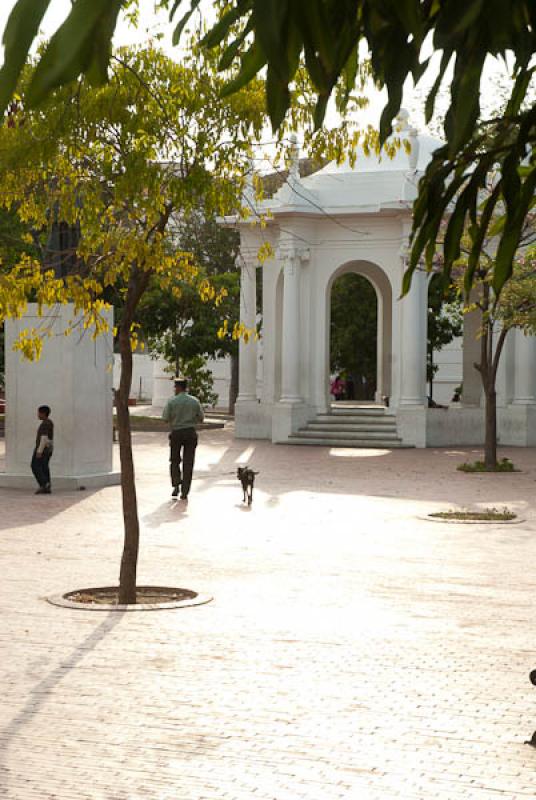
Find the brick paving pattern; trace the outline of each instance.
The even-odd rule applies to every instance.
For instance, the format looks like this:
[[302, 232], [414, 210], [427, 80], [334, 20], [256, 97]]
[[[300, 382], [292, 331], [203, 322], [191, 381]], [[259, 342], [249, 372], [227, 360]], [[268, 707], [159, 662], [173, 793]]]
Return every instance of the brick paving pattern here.
[[[188, 609], [128, 613], [57, 609], [43, 600], [47, 594], [116, 583], [122, 540], [119, 490], [115, 486], [96, 492], [61, 493], [40, 497], [0, 489], [0, 686], [0, 797], [12, 800], [334, 800], [429, 800], [510, 800], [536, 796], [536, 750], [522, 744], [536, 727], [536, 692], [528, 682], [528, 672], [535, 666], [536, 556], [536, 451], [504, 449], [524, 471], [517, 475], [467, 476], [455, 472], [455, 464], [477, 455], [469, 451], [351, 451], [289, 447], [233, 440], [228, 430], [202, 432], [190, 504], [184, 511], [169, 499], [166, 437], [160, 433], [135, 435], [142, 540], [138, 583], [181, 586], [214, 595], [212, 604]], [[440, 525], [417, 517], [453, 504], [509, 505], [526, 520], [520, 525]], [[260, 471], [252, 510], [243, 508], [235, 468], [246, 461]]]

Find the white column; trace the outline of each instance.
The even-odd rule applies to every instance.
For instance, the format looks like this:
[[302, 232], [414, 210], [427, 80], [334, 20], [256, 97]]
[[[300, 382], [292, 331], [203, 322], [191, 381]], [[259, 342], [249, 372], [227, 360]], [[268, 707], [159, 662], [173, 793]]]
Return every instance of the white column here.
[[300, 257], [293, 247], [283, 253], [284, 263], [283, 303], [282, 324], [282, 383], [281, 400], [285, 402], [301, 402], [300, 391], [300, 294]]
[[536, 337], [531, 335], [527, 335], [520, 329], [515, 329], [515, 358], [514, 391], [513, 404], [518, 405], [531, 405], [536, 404]]
[[400, 405], [412, 406], [425, 404], [426, 392], [426, 355], [427, 333], [427, 303], [428, 277], [426, 273], [420, 270], [416, 270], [413, 275], [410, 291], [401, 301], [402, 306], [401, 311], [402, 317], [400, 350], [402, 354], [401, 375], [401, 390]]
[[376, 290], [377, 300], [377, 350], [376, 355], [377, 363], [376, 367], [377, 381], [375, 395], [375, 402], [382, 403], [384, 394], [384, 305], [383, 297], [380, 291]]
[[[252, 333], [246, 342], [242, 336], [239, 342], [239, 401], [256, 401], [257, 348], [255, 337]], [[243, 261], [241, 269], [240, 300], [240, 320], [248, 330], [254, 332], [256, 327], [256, 260]]]
[[462, 388], [462, 400], [463, 406], [480, 406], [483, 391], [481, 377], [474, 364], [480, 362], [481, 341], [479, 335], [481, 324], [481, 313], [479, 309], [463, 314], [463, 359]]
[[[36, 304], [31, 303], [22, 319], [5, 320], [6, 400], [6, 473], [0, 473], [0, 487], [35, 489], [35, 481], [31, 474], [30, 462], [37, 426], [36, 410], [40, 404], [50, 405], [54, 424], [54, 452], [51, 464], [53, 489], [76, 489], [111, 485], [120, 483], [120, 474], [113, 471], [112, 414], [112, 376], [113, 348], [112, 343], [113, 313], [106, 312], [110, 330], [92, 339], [90, 329], [80, 337], [81, 319], [71, 304], [45, 308], [42, 315]], [[36, 362], [23, 361], [13, 347], [24, 328], [41, 330], [44, 340], [42, 358]], [[63, 335], [67, 329], [75, 329], [70, 336]]]

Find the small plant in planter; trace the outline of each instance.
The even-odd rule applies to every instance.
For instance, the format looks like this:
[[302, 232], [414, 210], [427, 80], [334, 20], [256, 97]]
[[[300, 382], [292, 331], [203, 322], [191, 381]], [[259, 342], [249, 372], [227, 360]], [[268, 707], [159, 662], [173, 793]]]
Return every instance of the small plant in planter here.
[[465, 510], [451, 510], [432, 513], [428, 515], [434, 518], [447, 520], [472, 521], [476, 522], [481, 521], [510, 521], [518, 517], [515, 513], [506, 507], [501, 510], [493, 507], [475, 511]]
[[507, 458], [503, 458], [495, 463], [495, 467], [490, 469], [486, 467], [485, 461], [466, 462], [457, 466], [457, 470], [468, 473], [495, 472], [506, 473], [518, 472], [513, 463]]

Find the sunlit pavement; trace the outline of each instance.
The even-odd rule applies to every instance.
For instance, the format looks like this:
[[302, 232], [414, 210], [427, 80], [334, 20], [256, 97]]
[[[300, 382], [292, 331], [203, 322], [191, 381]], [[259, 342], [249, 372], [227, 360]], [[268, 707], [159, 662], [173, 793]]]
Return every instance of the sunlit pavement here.
[[[277, 446], [264, 442], [236, 441], [229, 430], [202, 432], [190, 502], [185, 510], [169, 498], [166, 434], [134, 435], [142, 534], [138, 583], [180, 586], [213, 595], [213, 603], [193, 608], [135, 613], [76, 611], [53, 607], [42, 598], [53, 593], [116, 583], [123, 538], [119, 488], [38, 496], [0, 489], [0, 675], [0, 797], [11, 799], [209, 800], [462, 799], [535, 797], [536, 750], [523, 744], [536, 727], [536, 693], [527, 676], [536, 663], [536, 451], [506, 448], [499, 454], [511, 457], [524, 472], [512, 475], [463, 475], [454, 468], [479, 450], [353, 451]], [[509, 506], [525, 521], [517, 525], [453, 525], [432, 523], [418, 517], [453, 506]], [[259, 471], [252, 509], [243, 506], [235, 466], [248, 463]]]

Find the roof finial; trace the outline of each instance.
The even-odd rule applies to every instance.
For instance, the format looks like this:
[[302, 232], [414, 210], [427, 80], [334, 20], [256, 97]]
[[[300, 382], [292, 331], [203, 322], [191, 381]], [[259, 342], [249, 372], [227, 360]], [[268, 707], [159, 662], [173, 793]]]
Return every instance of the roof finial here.
[[419, 155], [419, 147], [418, 130], [415, 126], [411, 126], [408, 131], [408, 135], [410, 146], [410, 151], [408, 155], [410, 169], [414, 171], [417, 170], [418, 161]]
[[299, 148], [298, 139], [295, 133], [290, 134], [290, 153], [289, 178], [289, 183], [299, 182], [300, 178], [299, 167]]
[[401, 108], [398, 113], [395, 119], [397, 124], [395, 129], [399, 132], [405, 132], [409, 127], [409, 113], [405, 108]]
[[243, 201], [245, 206], [249, 211], [250, 213], [255, 210], [256, 200], [255, 177], [256, 172], [255, 169], [255, 163], [253, 155], [249, 154], [247, 161], [247, 170], [244, 183], [243, 196]]

